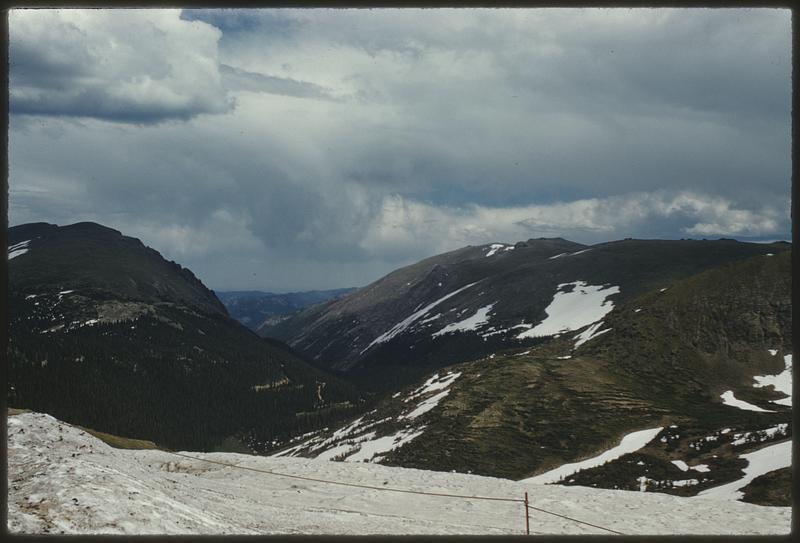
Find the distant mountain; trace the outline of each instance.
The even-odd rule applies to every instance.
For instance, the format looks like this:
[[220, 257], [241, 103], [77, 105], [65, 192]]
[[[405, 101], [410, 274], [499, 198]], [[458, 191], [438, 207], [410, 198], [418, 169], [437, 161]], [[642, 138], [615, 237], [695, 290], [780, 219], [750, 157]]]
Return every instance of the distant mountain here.
[[8, 229], [9, 283], [9, 405], [44, 411], [69, 422], [128, 437], [147, 439], [172, 448], [266, 450], [295, 434], [316, 428], [356, 411], [361, 397], [353, 387], [301, 360], [279, 342], [262, 339], [230, 317], [222, 303], [189, 270], [166, 260], [156, 251], [115, 230], [91, 222], [62, 226], [37, 222]]
[[[619, 444], [622, 437], [641, 430], [651, 430], [639, 445], [613, 461], [572, 474], [563, 467], [561, 483], [615, 489], [658, 491], [687, 496], [700, 493], [736, 497], [738, 480], [743, 500], [770, 505], [790, 505], [791, 497], [787, 468], [791, 449], [792, 272], [789, 245], [755, 246], [725, 242], [655, 243], [636, 242], [597, 247], [595, 277], [605, 277], [604, 269], [617, 258], [614, 284], [635, 294], [615, 297], [614, 308], [601, 316], [596, 310], [602, 300], [585, 287], [550, 291], [544, 325], [574, 322], [577, 326], [527, 348], [513, 341], [489, 355], [465, 356], [464, 362], [443, 368], [392, 394], [371, 411], [346, 424], [295, 442], [277, 455], [302, 456], [523, 479], [597, 456]], [[625, 245], [662, 248], [666, 254], [651, 253], [655, 278], [635, 283], [633, 271], [621, 264], [640, 261]], [[701, 263], [715, 259], [722, 264], [681, 279], [666, 279], [690, 268], [681, 244]], [[560, 283], [593, 277], [561, 268]], [[539, 263], [539, 277], [551, 273], [552, 266]], [[452, 334], [449, 341], [462, 341], [462, 335]], [[544, 478], [558, 483], [560, 475]], [[608, 284], [601, 279], [592, 279], [593, 284]]]
[[[471, 246], [432, 257], [396, 271], [349, 295], [313, 306], [274, 326], [262, 328], [261, 333], [287, 342], [319, 366], [344, 372], [364, 386], [385, 390], [409, 382], [438, 367], [479, 357], [503, 349], [535, 345], [564, 330], [575, 330], [599, 318], [614, 307], [648, 291], [668, 287], [675, 282], [710, 268], [768, 253], [785, 253], [791, 245], [783, 242], [769, 244], [741, 243], [734, 240], [625, 240], [588, 246], [557, 238], [540, 238], [517, 243]], [[544, 323], [550, 304], [591, 304], [594, 309], [587, 320]]]
[[231, 316], [252, 330], [258, 331], [260, 327], [273, 325], [308, 307], [318, 303], [345, 295], [357, 290], [356, 288], [342, 288], [331, 290], [317, 290], [279, 294], [259, 291], [217, 291], [216, 295], [225, 306]]

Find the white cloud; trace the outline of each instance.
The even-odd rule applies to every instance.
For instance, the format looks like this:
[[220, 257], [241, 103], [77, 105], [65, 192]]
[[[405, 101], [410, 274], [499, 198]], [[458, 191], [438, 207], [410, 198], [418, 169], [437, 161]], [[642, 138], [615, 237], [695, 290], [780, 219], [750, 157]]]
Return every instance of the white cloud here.
[[233, 106], [222, 85], [218, 61], [219, 30], [203, 22], [181, 20], [178, 9], [150, 10], [13, 9], [9, 14], [10, 52], [10, 105], [12, 113], [19, 113], [89, 117], [128, 122], [153, 122], [173, 118], [186, 119], [202, 113], [223, 113]]
[[580, 199], [575, 201], [515, 207], [500, 207], [472, 206], [461, 208], [434, 206], [394, 195], [386, 198], [379, 213], [361, 241], [362, 247], [372, 254], [384, 256], [395, 254], [434, 254], [467, 245], [498, 241], [513, 242], [535, 237], [562, 237], [586, 243], [636, 236], [648, 222], [667, 220], [692, 225], [679, 227], [685, 234], [703, 236], [765, 236], [777, 234], [788, 219], [785, 210], [765, 206], [758, 209], [743, 209], [724, 198], [685, 191], [674, 193], [661, 191], [653, 193], [633, 193], [603, 198]]

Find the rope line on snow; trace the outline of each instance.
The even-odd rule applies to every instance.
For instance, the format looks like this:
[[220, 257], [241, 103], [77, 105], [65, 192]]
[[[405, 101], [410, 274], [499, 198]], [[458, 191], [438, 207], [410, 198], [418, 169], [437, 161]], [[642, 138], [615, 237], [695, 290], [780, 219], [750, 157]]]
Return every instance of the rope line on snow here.
[[587, 525], [619, 535], [626, 535], [622, 533], [608, 528], [607, 528], [576, 519], [568, 516], [556, 513], [532, 506], [528, 504], [527, 507], [531, 509], [552, 515], [570, 520], [578, 523]]
[[277, 472], [233, 464], [195, 457], [179, 453], [173, 453], [172, 454], [196, 460], [262, 473], [304, 480], [352, 487], [415, 494], [457, 498], [511, 502], [523, 503], [525, 501], [521, 499], [498, 497], [474, 496], [443, 493], [436, 493], [389, 487], [382, 487], [339, 481], [321, 479]]
[[574, 518], [530, 505], [523, 499], [513, 498], [465, 495], [419, 491], [382, 486], [375, 486], [309, 477], [266, 470], [207, 459], [170, 451], [164, 451], [170, 454], [188, 459], [220, 465], [227, 467], [241, 469], [271, 475], [316, 482], [359, 488], [413, 494], [464, 499], [468, 499], [522, 503], [529, 509], [552, 515], [619, 535], [626, 535], [620, 532]]

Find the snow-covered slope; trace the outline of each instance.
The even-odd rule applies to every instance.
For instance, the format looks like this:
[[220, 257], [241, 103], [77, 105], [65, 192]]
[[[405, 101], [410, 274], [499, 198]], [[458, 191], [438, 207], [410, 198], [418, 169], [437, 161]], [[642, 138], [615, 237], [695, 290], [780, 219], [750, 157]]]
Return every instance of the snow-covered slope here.
[[[138, 534], [524, 534], [524, 507], [522, 503], [421, 495], [387, 489], [520, 499], [527, 490], [532, 506], [627, 534], [788, 534], [790, 529], [791, 508], [764, 507], [737, 502], [698, 498], [689, 499], [657, 494], [529, 484], [494, 478], [389, 467], [364, 463], [347, 463], [289, 458], [268, 458], [226, 453], [187, 453], [195, 457], [239, 466], [235, 468], [155, 450], [121, 450], [112, 448], [84, 432], [44, 414], [29, 413], [8, 417], [8, 460], [9, 464], [8, 529], [13, 533]], [[531, 533], [568, 534], [604, 533], [600, 529], [531, 509]], [[378, 487], [372, 489], [291, 478], [252, 470], [262, 470], [303, 477]]]

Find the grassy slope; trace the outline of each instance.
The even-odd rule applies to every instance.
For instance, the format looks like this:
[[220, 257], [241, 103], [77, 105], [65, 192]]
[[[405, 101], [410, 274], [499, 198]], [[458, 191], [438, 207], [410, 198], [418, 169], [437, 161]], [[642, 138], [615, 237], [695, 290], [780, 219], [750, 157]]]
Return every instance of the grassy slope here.
[[792, 468], [783, 468], [760, 476], [753, 480], [752, 482], [742, 489], [745, 495], [742, 499], [743, 501], [760, 505], [777, 506], [792, 506]]
[[[765, 389], [752, 389], [752, 374], [777, 373], [782, 369], [782, 356], [770, 357], [768, 347], [791, 351], [790, 262], [788, 252], [774, 257], [761, 256], [706, 272], [677, 283], [664, 292], [650, 292], [619, 307], [605, 319], [612, 331], [584, 345], [569, 361], [555, 358], [571, 353], [572, 338], [557, 339], [520, 356], [498, 354], [494, 357], [450, 367], [464, 373], [451, 388], [451, 393], [429, 417], [426, 433], [386, 458], [387, 463], [412, 467], [463, 471], [514, 478], [530, 476], [560, 464], [580, 460], [616, 444], [622, 435], [638, 429], [676, 424], [680, 432], [647, 453], [653, 476], [661, 472], [679, 479], [682, 475], [669, 459], [704, 460], [717, 453], [717, 482], [736, 479], [741, 463], [723, 438], [718, 449], [689, 447], [690, 443], [729, 426], [735, 431], [760, 429], [791, 420], [791, 411], [786, 407], [773, 414], [744, 411], [721, 405], [718, 393], [731, 387], [746, 400], [768, 406], [764, 401], [782, 396]], [[636, 483], [640, 467], [600, 478], [590, 484], [605, 486]], [[376, 419], [392, 414], [392, 402], [387, 403]], [[697, 491], [695, 486], [674, 493]]]

